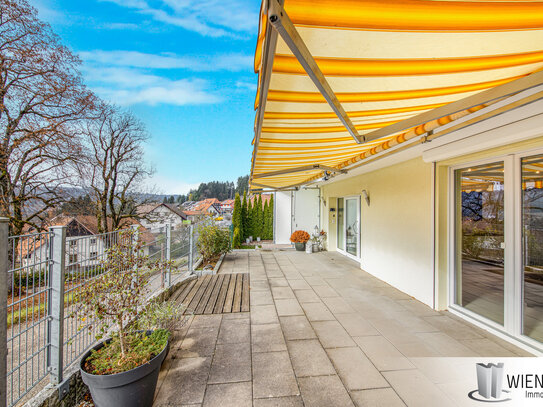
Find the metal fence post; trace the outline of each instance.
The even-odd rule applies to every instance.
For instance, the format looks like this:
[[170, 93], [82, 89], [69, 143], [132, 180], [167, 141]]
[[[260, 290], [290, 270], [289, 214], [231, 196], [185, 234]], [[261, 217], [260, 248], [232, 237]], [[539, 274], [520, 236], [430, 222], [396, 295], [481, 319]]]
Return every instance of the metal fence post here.
[[171, 284], [171, 267], [169, 263], [171, 259], [171, 224], [167, 222], [166, 227], [166, 238], [165, 261], [168, 263], [164, 278], [165, 286], [170, 288]]
[[61, 383], [63, 379], [64, 325], [65, 268], [66, 244], [66, 226], [56, 226], [50, 228], [51, 236], [49, 278], [50, 291], [48, 331], [48, 336], [50, 347], [48, 355], [48, 365], [51, 384], [57, 385]]
[[194, 228], [192, 224], [189, 227], [189, 249], [188, 266], [188, 270], [192, 275], [193, 269], [193, 238]]
[[8, 238], [9, 230], [9, 219], [1, 217], [0, 220], [0, 407], [5, 407], [7, 402], [7, 316], [7, 293], [8, 289], [7, 278], [9, 266], [9, 256], [8, 252], [9, 248]]

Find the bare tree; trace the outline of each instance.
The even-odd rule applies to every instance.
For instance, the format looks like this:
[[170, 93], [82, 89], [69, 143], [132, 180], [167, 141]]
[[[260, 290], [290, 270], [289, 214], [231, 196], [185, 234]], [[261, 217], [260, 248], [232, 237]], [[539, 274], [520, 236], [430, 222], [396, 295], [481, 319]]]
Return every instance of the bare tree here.
[[104, 103], [99, 108], [99, 117], [92, 120], [86, 121], [83, 131], [88, 144], [85, 157], [80, 166], [80, 172], [83, 183], [91, 188], [96, 205], [99, 229], [103, 233], [120, 228], [125, 224], [127, 219], [138, 217], [137, 210], [138, 206], [146, 203], [143, 181], [152, 174], [152, 170], [143, 161], [144, 151], [143, 146], [149, 137], [144, 124], [131, 113]]
[[0, 0], [0, 215], [10, 218], [10, 234], [20, 234], [26, 224], [39, 229], [48, 209], [55, 206], [63, 199], [62, 187], [66, 185], [68, 164], [82, 152], [75, 129], [74, 123], [87, 115], [94, 102], [94, 95], [84, 87], [79, 70], [80, 61], [72, 52], [62, 45], [49, 26], [38, 19], [36, 10], [30, 6], [26, 0]]

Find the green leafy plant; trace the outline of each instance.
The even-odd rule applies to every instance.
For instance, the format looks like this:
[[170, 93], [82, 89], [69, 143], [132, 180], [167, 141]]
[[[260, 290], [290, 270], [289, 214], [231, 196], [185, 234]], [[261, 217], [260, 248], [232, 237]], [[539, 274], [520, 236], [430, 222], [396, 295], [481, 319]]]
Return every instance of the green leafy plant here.
[[[148, 360], [154, 354], [155, 350], [147, 337], [143, 338], [134, 332], [129, 332], [129, 325], [137, 316], [143, 305], [145, 298], [144, 290], [151, 274], [171, 266], [171, 262], [157, 261], [150, 261], [148, 256], [142, 254], [143, 244], [133, 229], [120, 232], [118, 243], [108, 249], [102, 265], [105, 272], [92, 279], [85, 282], [78, 296], [80, 320], [86, 321], [88, 314], [94, 315], [96, 324], [90, 324], [89, 329], [95, 327], [98, 333], [97, 339], [101, 338], [115, 325], [117, 329], [112, 341], [98, 352], [103, 355], [108, 355], [105, 360], [111, 363], [111, 369], [110, 373], [129, 370], [135, 367], [135, 363]], [[93, 369], [101, 372], [105, 371], [103, 367]], [[162, 342], [156, 346], [165, 346]]]
[[[93, 350], [90, 355], [85, 361], [85, 370], [90, 373], [97, 375], [107, 375], [119, 373], [136, 368], [148, 362], [160, 353], [166, 345], [170, 335], [169, 331], [162, 329], [154, 330], [149, 336], [144, 332], [135, 333], [127, 336], [122, 343], [118, 334], [113, 336], [111, 341], [97, 350]], [[124, 342], [124, 353], [121, 347]]]
[[241, 246], [241, 242], [240, 229], [237, 227], [236, 226], [233, 233], [232, 244], [234, 248], [239, 249]]
[[150, 303], [139, 316], [134, 325], [136, 329], [145, 331], [161, 329], [169, 332], [174, 336], [175, 331], [185, 325], [192, 314], [184, 304], [178, 304], [172, 301], [166, 301], [164, 302], [156, 301]]
[[198, 239], [196, 244], [199, 252], [202, 256], [204, 264], [217, 260], [223, 253], [228, 253], [231, 249], [230, 238], [230, 234], [228, 229], [217, 225], [212, 219], [207, 221], [198, 226]]

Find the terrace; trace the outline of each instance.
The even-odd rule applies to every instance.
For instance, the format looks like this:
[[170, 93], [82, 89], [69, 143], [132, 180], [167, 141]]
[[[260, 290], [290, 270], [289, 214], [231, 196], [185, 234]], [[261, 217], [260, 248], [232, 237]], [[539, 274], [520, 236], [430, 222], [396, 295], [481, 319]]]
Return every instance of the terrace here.
[[470, 402], [464, 392], [458, 392], [458, 377], [437, 372], [440, 361], [448, 364], [460, 357], [514, 357], [531, 355], [527, 352], [447, 312], [438, 312], [361, 270], [357, 263], [337, 253], [327, 252], [311, 255], [293, 251], [235, 251], [227, 256], [219, 273], [250, 273], [250, 312], [196, 315], [179, 331], [162, 369], [155, 397], [155, 406], [300, 406], [433, 405], [437, 399], [444, 406], [455, 406]]

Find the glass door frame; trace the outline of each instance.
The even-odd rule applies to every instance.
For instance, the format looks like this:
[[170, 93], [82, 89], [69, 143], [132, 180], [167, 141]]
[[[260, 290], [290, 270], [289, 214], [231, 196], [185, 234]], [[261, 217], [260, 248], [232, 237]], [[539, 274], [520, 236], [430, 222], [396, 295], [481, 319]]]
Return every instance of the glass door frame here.
[[[343, 242], [345, 246], [347, 242], [347, 237], [346, 235], [347, 231], [346, 227], [347, 215], [347, 206], [346, 201], [350, 199], [356, 199], [357, 205], [357, 222], [358, 226], [357, 239], [357, 252], [356, 256], [353, 255], [347, 252], [346, 248], [341, 248], [336, 244], [336, 250], [342, 254], [356, 261], [360, 262], [361, 244], [361, 195], [353, 195], [349, 196], [344, 196], [336, 198], [338, 199], [343, 199]], [[338, 242], [339, 240], [339, 235], [335, 241]], [[338, 227], [336, 227], [336, 232], [337, 234]]]
[[[543, 153], [543, 148], [537, 148], [516, 153], [495, 156], [475, 161], [468, 161], [449, 167], [448, 204], [447, 212], [448, 218], [448, 303], [449, 309], [468, 318], [474, 322], [488, 327], [504, 335], [519, 341], [539, 351], [543, 351], [543, 343], [537, 341], [522, 334], [523, 326], [523, 290], [522, 219], [522, 185], [521, 160], [526, 157]], [[504, 167], [504, 240], [505, 244], [504, 255], [504, 322], [503, 326], [455, 303], [457, 286], [456, 285], [457, 255], [456, 249], [457, 243], [456, 226], [456, 170], [487, 164], [503, 161]]]

